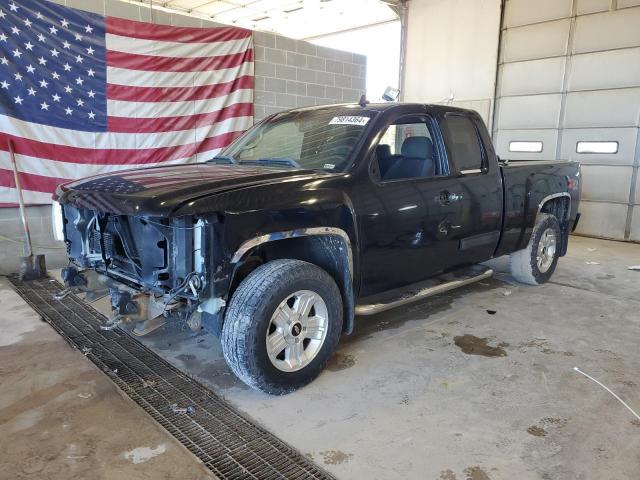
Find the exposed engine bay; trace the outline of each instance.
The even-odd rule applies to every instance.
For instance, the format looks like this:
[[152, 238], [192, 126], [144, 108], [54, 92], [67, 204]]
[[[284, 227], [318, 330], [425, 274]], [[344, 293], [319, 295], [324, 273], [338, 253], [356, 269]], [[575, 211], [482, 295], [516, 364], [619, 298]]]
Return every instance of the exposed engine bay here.
[[224, 305], [224, 300], [210, 301], [209, 268], [205, 261], [205, 247], [212, 244], [212, 230], [210, 221], [189, 216], [168, 219], [106, 213], [65, 205], [62, 211], [64, 232], [71, 265], [62, 271], [65, 286], [75, 291], [109, 294], [113, 315], [108, 329], [123, 322], [136, 323], [135, 333], [142, 335], [154, 330], [169, 320], [185, 321], [194, 330], [200, 330], [202, 312], [217, 313]]

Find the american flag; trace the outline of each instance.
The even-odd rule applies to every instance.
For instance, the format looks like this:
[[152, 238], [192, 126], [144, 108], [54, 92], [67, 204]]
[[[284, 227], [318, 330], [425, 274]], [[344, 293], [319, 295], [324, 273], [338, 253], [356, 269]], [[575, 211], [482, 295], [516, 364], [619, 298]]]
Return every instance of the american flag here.
[[9, 141], [13, 144], [26, 204], [50, 203], [52, 193], [58, 184], [99, 173], [146, 165], [195, 162], [209, 159], [249, 127], [253, 119], [253, 49], [251, 31], [232, 27], [208, 28], [171, 27], [108, 17], [61, 6], [44, 0], [3, 0], [0, 4], [0, 205], [15, 205], [17, 198], [9, 152]]

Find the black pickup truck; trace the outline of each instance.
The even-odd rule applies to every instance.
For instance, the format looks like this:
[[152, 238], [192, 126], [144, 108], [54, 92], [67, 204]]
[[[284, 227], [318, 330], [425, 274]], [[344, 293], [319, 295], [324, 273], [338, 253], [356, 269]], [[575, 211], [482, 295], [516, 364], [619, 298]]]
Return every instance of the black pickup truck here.
[[451, 107], [419, 104], [361, 104], [304, 108], [276, 114], [255, 125], [218, 156], [204, 163], [136, 169], [98, 176], [62, 185], [53, 197], [63, 206], [56, 211], [73, 266], [62, 272], [68, 287], [87, 288], [89, 275], [97, 275], [110, 289], [115, 322], [138, 321], [138, 333], [144, 333], [165, 321], [178, 319], [220, 335], [225, 358], [236, 375], [249, 385], [272, 394], [284, 394], [310, 382], [321, 372], [343, 333], [352, 333], [356, 315], [369, 315], [490, 276], [492, 271], [478, 263], [510, 253], [512, 275], [519, 281], [534, 285], [548, 281], [560, 257], [566, 253], [569, 234], [579, 220], [580, 165], [568, 162], [502, 162], [496, 155], [486, 128], [476, 112]]

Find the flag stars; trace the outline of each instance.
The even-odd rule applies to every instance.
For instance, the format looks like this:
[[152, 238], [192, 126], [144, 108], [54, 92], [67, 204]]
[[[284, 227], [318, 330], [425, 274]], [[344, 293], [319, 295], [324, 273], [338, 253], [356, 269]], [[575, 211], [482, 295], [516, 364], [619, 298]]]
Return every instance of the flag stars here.
[[84, 106], [84, 101], [81, 99], [77, 99], [76, 104], [81, 107]]
[[49, 107], [49, 106], [50, 105], [45, 102], [44, 102], [40, 104], [41, 110], [47, 110], [48, 112]]
[[63, 41], [63, 48], [68, 49], [70, 49], [70, 44], [67, 40]]
[[42, 79], [39, 83], [42, 88], [47, 88], [48, 86], [48, 82], [46, 80]]
[[52, 35], [56, 35], [58, 31], [58, 30], [55, 26], [51, 26], [49, 29], [49, 30]]
[[72, 67], [67, 63], [66, 62], [63, 66], [64, 70], [66, 71], [70, 71]]
[[41, 65], [45, 66], [47, 62], [47, 60], [43, 57], [42, 56], [38, 59], [38, 63]]
[[19, 58], [20, 58], [22, 54], [17, 48], [12, 51], [14, 57]]
[[56, 58], [58, 57], [60, 52], [55, 49], [55, 48], [51, 50], [50, 51], [52, 56]]
[[73, 109], [72, 109], [69, 107], [68, 106], [65, 110], [66, 115], [71, 115], [73, 113]]
[[86, 25], [84, 28], [86, 33], [92, 33], [93, 31], [93, 27], [89, 26], [91, 25]]
[[94, 98], [95, 96], [95, 92], [92, 90], [91, 90], [86, 94], [90, 97], [88, 98]]
[[11, 28], [12, 34], [17, 35], [20, 33], [20, 29], [18, 27], [14, 26]]
[[8, 65], [8, 59], [6, 57], [2, 57], [1, 59], [0, 57], [0, 63], [4, 65]]
[[40, 42], [44, 42], [46, 41], [46, 37], [41, 33], [40, 32], [37, 36], [37, 37]]
[[25, 18], [23, 23], [24, 23], [25, 26], [29, 28], [32, 26], [32, 22], [27, 18]]
[[79, 55], [78, 54], [75, 58], [76, 63], [81, 63], [83, 62], [83, 58]]
[[19, 7], [14, 3], [16, 2], [12, 2], [9, 6], [10, 10], [14, 12], [18, 12], [17, 11]]
[[36, 91], [33, 87], [29, 87], [28, 91], [27, 89], [29, 95], [31, 96], [35, 96], [36, 92]]
[[32, 45], [29, 41], [24, 44], [26, 49], [30, 51], [33, 49], [33, 43]]
[[94, 70], [90, 68], [87, 72], [88, 76], [90, 77], [94, 77], [95, 72]]
[[61, 21], [61, 25], [63, 28], [67, 28], [69, 24], [69, 23], [66, 19], [62, 19]]
[[91, 47], [89, 47], [85, 50], [87, 50], [88, 55], [93, 55], [94, 51], [95, 50]]
[[52, 97], [53, 101], [55, 102], [59, 102], [61, 97], [57, 94], [53, 94]]
[[6, 14], [1, 10], [0, 11], [0, 19], [1, 19], [5, 18]]
[[0, 84], [0, 88], [9, 90], [8, 89], [10, 85], [6, 80], [3, 80]]
[[57, 72], [53, 71], [55, 72], [52, 72], [52, 78], [55, 80], [59, 80], [60, 76]]
[[37, 19], [42, 20], [44, 18], [42, 14], [40, 13], [42, 12], [37, 12], [36, 15]]
[[84, 80], [80, 77], [77, 77], [76, 80], [75, 79], [77, 85], [82, 85]]
[[94, 114], [91, 110], [88, 114], [88, 116], [90, 119], [94, 119], [95, 117], [95, 112]]
[[68, 84], [64, 89], [66, 93], [70, 94], [72, 91], [72, 89]]
[[27, 72], [29, 73], [33, 73], [35, 72], [35, 68], [30, 64], [26, 67]]
[[22, 81], [23, 76], [18, 72], [14, 74], [14, 77], [16, 81]]
[[0, 41], [6, 42], [7, 41], [7, 37], [6, 34], [0, 32]]
[[17, 97], [14, 97], [14, 103], [21, 105], [23, 101], [23, 98], [19, 96], [15, 96]]
[[74, 36], [77, 41], [81, 41], [82, 39], [82, 35], [78, 33], [75, 33]]

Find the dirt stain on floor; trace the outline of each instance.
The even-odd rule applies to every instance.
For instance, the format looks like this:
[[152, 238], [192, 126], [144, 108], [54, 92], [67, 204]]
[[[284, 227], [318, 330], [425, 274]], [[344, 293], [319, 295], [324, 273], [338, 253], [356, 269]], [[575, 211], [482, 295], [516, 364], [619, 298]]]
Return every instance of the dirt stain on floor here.
[[355, 357], [349, 354], [336, 353], [332, 357], [327, 364], [326, 369], [334, 372], [344, 370], [349, 368], [355, 365], [356, 361]]
[[507, 352], [500, 346], [493, 346], [487, 345], [487, 338], [481, 338], [468, 334], [460, 336], [454, 336], [454, 344], [461, 349], [463, 353], [471, 355], [479, 355], [489, 357], [502, 357], [507, 356]]
[[486, 472], [482, 468], [478, 466], [473, 466], [475, 467], [470, 467], [464, 470], [464, 474], [466, 475], [466, 480], [490, 480], [490, 478]]
[[439, 478], [439, 480], [457, 480], [457, 478], [455, 474], [452, 470], [448, 469], [441, 471]]
[[547, 435], [547, 433], [545, 429], [541, 427], [537, 426], [530, 426], [527, 430], [527, 432], [531, 435], [539, 437], [542, 437]]
[[329, 450], [320, 452], [323, 458], [323, 463], [331, 465], [336, 465], [346, 463], [348, 463], [353, 456], [353, 454], [348, 454], [338, 450]]

